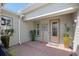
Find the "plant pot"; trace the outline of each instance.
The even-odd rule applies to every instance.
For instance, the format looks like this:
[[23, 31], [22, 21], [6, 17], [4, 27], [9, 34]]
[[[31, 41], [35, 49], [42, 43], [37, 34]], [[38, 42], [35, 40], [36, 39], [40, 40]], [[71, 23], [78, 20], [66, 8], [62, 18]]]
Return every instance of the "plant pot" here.
[[1, 36], [1, 40], [4, 45], [5, 48], [9, 48], [9, 44], [10, 38], [9, 36]]
[[70, 46], [71, 38], [69, 37], [64, 37], [64, 46], [65, 48], [69, 48]]

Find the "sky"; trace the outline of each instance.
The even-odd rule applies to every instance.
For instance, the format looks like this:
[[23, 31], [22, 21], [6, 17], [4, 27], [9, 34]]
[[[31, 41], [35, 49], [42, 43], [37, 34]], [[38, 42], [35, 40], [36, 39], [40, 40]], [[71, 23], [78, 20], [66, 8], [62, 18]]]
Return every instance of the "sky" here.
[[5, 4], [4, 8], [5, 7], [9, 10], [15, 12], [16, 12], [25, 8], [29, 6], [29, 3], [9, 3]]

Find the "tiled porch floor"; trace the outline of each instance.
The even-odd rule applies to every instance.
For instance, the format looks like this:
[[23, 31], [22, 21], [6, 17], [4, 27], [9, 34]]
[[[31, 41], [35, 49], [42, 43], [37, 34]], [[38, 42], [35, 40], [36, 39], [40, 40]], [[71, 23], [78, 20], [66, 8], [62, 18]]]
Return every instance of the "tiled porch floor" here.
[[63, 50], [68, 51], [74, 52], [73, 51], [73, 50], [69, 48], [65, 48], [64, 45], [65, 44], [58, 44], [49, 42], [47, 45], [49, 47], [51, 47]]
[[53, 48], [46, 46], [47, 43], [45, 42], [33, 41], [35, 42], [30, 41], [25, 43], [24, 43], [21, 45], [17, 45], [10, 48], [10, 50], [14, 50], [16, 54], [16, 56], [68, 56], [73, 52], [69, 52], [64, 50]]

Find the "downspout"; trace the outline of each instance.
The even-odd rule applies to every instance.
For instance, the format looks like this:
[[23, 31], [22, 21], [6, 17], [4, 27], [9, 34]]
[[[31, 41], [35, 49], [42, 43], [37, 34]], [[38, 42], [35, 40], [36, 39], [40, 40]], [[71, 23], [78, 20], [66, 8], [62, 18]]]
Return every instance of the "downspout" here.
[[20, 25], [21, 15], [19, 18], [19, 43], [21, 46], [20, 35]]
[[20, 15], [19, 22], [19, 44], [21, 45], [22, 44], [21, 41], [21, 29], [20, 31], [21, 27], [20, 29], [21, 24], [21, 20], [23, 20], [24, 16], [25, 15]]

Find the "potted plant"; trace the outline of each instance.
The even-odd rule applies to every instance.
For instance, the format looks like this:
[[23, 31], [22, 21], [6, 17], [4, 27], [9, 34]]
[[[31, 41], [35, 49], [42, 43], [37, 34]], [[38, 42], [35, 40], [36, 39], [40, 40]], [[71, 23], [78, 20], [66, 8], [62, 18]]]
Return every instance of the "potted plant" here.
[[14, 29], [5, 29], [4, 32], [5, 34], [1, 36], [1, 40], [4, 45], [5, 48], [9, 48], [9, 44], [10, 38], [13, 34], [14, 33]]
[[69, 48], [70, 44], [70, 38], [68, 33], [65, 33], [64, 36], [64, 46], [65, 48]]
[[36, 31], [34, 30], [32, 30], [30, 31], [31, 41], [35, 41], [36, 33]]
[[66, 31], [64, 34], [64, 46], [65, 48], [69, 48], [70, 47], [71, 39], [70, 35], [69, 34], [70, 28], [68, 27], [67, 26]]

